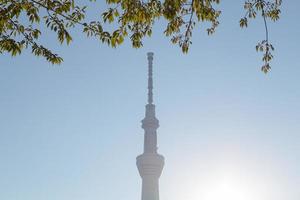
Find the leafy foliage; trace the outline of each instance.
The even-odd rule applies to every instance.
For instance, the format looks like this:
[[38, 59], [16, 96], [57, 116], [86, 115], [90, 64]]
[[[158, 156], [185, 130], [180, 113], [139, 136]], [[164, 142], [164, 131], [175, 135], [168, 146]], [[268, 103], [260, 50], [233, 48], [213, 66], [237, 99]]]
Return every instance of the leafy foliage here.
[[[138, 48], [142, 46], [143, 38], [151, 36], [154, 22], [161, 18], [165, 19], [167, 23], [164, 33], [166, 37], [170, 37], [172, 43], [179, 45], [183, 53], [187, 53], [191, 44], [192, 33], [195, 26], [205, 22], [211, 25], [206, 31], [210, 35], [214, 33], [219, 23], [220, 10], [215, 9], [215, 6], [220, 3], [220, 0], [126, 0], [106, 0], [107, 9], [101, 13], [101, 17], [95, 21], [85, 21], [87, 6], [79, 6], [75, 0], [0, 0], [0, 53], [7, 52], [14, 56], [20, 54], [25, 48], [31, 48], [33, 54], [37, 56], [43, 56], [50, 62], [57, 65], [63, 61], [61, 57], [42, 45], [40, 43], [40, 37], [45, 35], [40, 28], [41, 23], [45, 24], [49, 31], [56, 33], [58, 42], [69, 44], [73, 41], [70, 33], [70, 29], [80, 27], [85, 34], [89, 37], [96, 37], [102, 42], [112, 47], [116, 47], [122, 43], [126, 37], [130, 38], [133, 47]], [[274, 21], [279, 19], [281, 0], [246, 0], [244, 7], [246, 11], [245, 17], [240, 20], [240, 27], [247, 27], [248, 23], [248, 19], [255, 18], [259, 12], [264, 20], [266, 31], [266, 38], [258, 44], [257, 50], [264, 52], [263, 60], [265, 63], [262, 69], [265, 72], [269, 71], [270, 67], [269, 63], [273, 57], [271, 53], [275, 48], [269, 43], [266, 19], [269, 18]], [[114, 23], [114, 30], [110, 31], [105, 30], [105, 25]]]
[[240, 26], [243, 27], [247, 27], [248, 25], [248, 19], [255, 19], [258, 13], [262, 16], [264, 22], [265, 30], [265, 35], [266, 33], [265, 39], [260, 42], [256, 45], [256, 51], [262, 52], [263, 56], [262, 60], [264, 63], [261, 69], [264, 73], [267, 73], [271, 69], [270, 62], [273, 58], [273, 56], [271, 52], [275, 50], [274, 49], [273, 45], [269, 42], [269, 35], [268, 31], [267, 20], [268, 18], [272, 20], [272, 21], [276, 21], [279, 19], [280, 15], [280, 7], [282, 3], [282, 0], [267, 1], [265, 0], [247, 0], [244, 5], [244, 10], [245, 8], [246, 12], [245, 16], [241, 19], [240, 20]]

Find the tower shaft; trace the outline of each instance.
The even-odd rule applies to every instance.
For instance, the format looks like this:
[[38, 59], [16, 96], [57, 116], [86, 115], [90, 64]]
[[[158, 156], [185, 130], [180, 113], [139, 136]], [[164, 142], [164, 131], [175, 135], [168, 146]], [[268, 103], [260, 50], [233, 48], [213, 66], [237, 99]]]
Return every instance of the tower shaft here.
[[152, 69], [153, 53], [148, 53], [148, 103], [146, 106], [145, 118], [142, 121], [142, 127], [144, 130], [144, 152], [136, 158], [136, 162], [140, 175], [142, 179], [142, 200], [159, 200], [159, 178], [162, 172], [164, 164], [164, 156], [157, 154], [157, 134], [156, 130], [157, 130], [159, 126], [159, 122], [155, 115], [155, 106], [153, 103], [153, 86]]

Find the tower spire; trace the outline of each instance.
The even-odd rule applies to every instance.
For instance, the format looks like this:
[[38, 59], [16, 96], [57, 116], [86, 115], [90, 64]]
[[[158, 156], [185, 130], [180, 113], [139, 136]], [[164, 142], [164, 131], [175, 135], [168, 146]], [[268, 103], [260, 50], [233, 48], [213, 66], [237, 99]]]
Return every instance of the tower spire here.
[[142, 179], [142, 200], [159, 200], [159, 178], [162, 172], [164, 164], [164, 157], [157, 153], [157, 134], [156, 130], [157, 130], [159, 126], [159, 122], [155, 115], [155, 106], [153, 103], [153, 86], [152, 69], [153, 53], [149, 52], [151, 53], [147, 53], [148, 59], [148, 103], [146, 106], [145, 118], [142, 121], [142, 127], [144, 130], [144, 152], [136, 158], [136, 162], [140, 175]]
[[148, 104], [152, 104], [153, 102], [153, 76], [152, 78], [153, 74], [153, 65], [152, 67], [153, 59], [153, 54], [154, 53], [151, 52], [147, 53], [148, 59]]

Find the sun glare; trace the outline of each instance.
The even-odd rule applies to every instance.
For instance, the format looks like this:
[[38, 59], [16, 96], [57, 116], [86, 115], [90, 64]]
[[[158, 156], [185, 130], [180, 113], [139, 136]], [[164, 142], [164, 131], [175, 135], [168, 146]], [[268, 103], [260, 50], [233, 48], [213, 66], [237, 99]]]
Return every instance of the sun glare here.
[[203, 195], [203, 200], [221, 200], [219, 199], [226, 200], [248, 200], [253, 199], [254, 195], [258, 193], [255, 188], [247, 186], [239, 177], [235, 177], [234, 175], [226, 175], [213, 179], [214, 180], [208, 182], [206, 186], [204, 186]]
[[[272, 182], [269, 178], [264, 175], [259, 173], [259, 171], [253, 171], [244, 169], [242, 166], [225, 166], [217, 165], [217, 169], [212, 169], [212, 168], [204, 170], [200, 169], [190, 169], [198, 174], [182, 174], [182, 177], [180, 179], [182, 184], [174, 194], [174, 199], [179, 200], [183, 199], [192, 200], [259, 200], [263, 200], [270, 199], [270, 193], [272, 186]], [[273, 191], [273, 193], [277, 191]]]

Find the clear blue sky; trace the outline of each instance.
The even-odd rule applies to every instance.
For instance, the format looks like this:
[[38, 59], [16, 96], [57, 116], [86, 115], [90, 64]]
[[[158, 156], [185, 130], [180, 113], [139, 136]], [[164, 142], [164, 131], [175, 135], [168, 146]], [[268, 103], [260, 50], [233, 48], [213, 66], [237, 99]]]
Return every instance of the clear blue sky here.
[[146, 52], [154, 51], [154, 100], [157, 107], [157, 116], [161, 125], [158, 131], [159, 152], [165, 156], [166, 163], [160, 182], [161, 200], [215, 200], [210, 190], [219, 191], [220, 179], [233, 184], [240, 200], [296, 200], [300, 199], [300, 70], [299, 62], [300, 26], [299, 1], [283, 1], [282, 16], [279, 22], [270, 24], [270, 38], [276, 49], [271, 72], [266, 75], [260, 72], [261, 54], [255, 52], [255, 44], [264, 37], [263, 23], [261, 19], [251, 22], [249, 28], [245, 30], [239, 28], [238, 20], [244, 14], [242, 1], [224, 2], [220, 6], [223, 11], [220, 25], [215, 35], [210, 37], [206, 35], [204, 28], [197, 27], [193, 35], [193, 44], [188, 55], [183, 55], [178, 47], [170, 44], [169, 40], [162, 36], [161, 23], [157, 23], [153, 37], [145, 40], [144, 47], [138, 50], [132, 49], [128, 41], [118, 49], [111, 49], [93, 39], [87, 39], [82, 35], [78, 35], [69, 47], [55, 45], [53, 36], [49, 35], [45, 42], [64, 57], [64, 63], [59, 66], [53, 66], [42, 59], [31, 56], [29, 52], [25, 52], [20, 56], [13, 58], [6, 54], [0, 57], [0, 200], [7, 200], [136, 200], [140, 199], [141, 183], [135, 164], [135, 157], [142, 152], [143, 134], [140, 121], [144, 116], [144, 106], [146, 102], [146, 79], [147, 65]]

